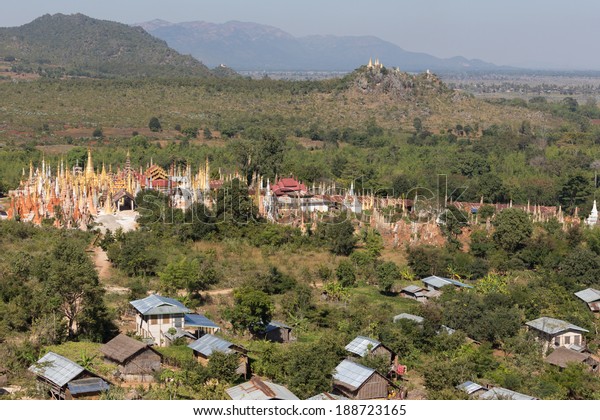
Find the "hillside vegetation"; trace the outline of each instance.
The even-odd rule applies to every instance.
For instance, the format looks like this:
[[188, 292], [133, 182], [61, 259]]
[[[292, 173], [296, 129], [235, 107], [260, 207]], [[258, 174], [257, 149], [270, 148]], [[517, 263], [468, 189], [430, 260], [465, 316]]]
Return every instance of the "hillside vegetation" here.
[[81, 14], [70, 15], [57, 14], [43, 16], [23, 26], [11, 28], [0, 28], [0, 56], [12, 63], [16, 70], [24, 72], [38, 72], [48, 77], [77, 76], [129, 76], [210, 76], [210, 70], [200, 62], [190, 56], [184, 56], [167, 46], [166, 42], [153, 37], [140, 28], [114, 22], [94, 19]]

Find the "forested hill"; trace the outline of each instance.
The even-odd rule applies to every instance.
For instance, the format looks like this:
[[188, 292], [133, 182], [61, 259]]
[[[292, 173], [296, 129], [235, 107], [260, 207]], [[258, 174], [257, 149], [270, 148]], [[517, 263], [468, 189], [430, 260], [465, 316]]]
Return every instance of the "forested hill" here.
[[102, 77], [127, 76], [207, 76], [211, 74], [209, 69], [193, 57], [182, 55], [172, 49], [163, 41], [153, 37], [142, 29], [115, 22], [94, 19], [81, 14], [68, 15], [57, 14], [43, 16], [21, 27], [0, 28], [0, 56], [25, 72], [38, 72], [44, 75], [59, 77], [63, 75]]

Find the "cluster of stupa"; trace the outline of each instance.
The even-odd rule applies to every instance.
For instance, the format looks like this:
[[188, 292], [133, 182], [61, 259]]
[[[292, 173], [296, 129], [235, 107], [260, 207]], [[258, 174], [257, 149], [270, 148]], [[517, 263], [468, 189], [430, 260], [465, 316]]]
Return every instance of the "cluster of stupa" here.
[[42, 159], [41, 166], [36, 168], [30, 163], [29, 174], [27, 178], [24, 169], [19, 188], [10, 192], [11, 201], [7, 211], [8, 218], [21, 220], [41, 224], [42, 220], [53, 218], [55, 226], [81, 228], [90, 224], [96, 216], [114, 213], [118, 211], [133, 209], [135, 196], [143, 189], [156, 189], [167, 194], [174, 200], [183, 195], [180, 191], [187, 191], [188, 199], [194, 201], [209, 201], [211, 185], [208, 158], [205, 165], [201, 165], [197, 173], [193, 173], [189, 164], [184, 168], [171, 166], [169, 173], [159, 166], [151, 162], [144, 171], [140, 166], [139, 171], [132, 169], [129, 152], [123, 168], [114, 171], [102, 164], [100, 170], [95, 170], [90, 149], [85, 168], [80, 167], [78, 163], [71, 168], [66, 168], [62, 159], [55, 170]]
[[380, 62], [378, 58], [377, 57], [374, 63], [373, 62], [371, 57], [367, 66], [368, 69], [380, 69], [384, 67], [382, 63]]

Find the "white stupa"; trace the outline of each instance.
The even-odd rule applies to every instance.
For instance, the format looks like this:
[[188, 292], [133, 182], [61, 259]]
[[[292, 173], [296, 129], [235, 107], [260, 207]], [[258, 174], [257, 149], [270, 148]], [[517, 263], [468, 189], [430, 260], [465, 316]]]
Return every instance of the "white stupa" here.
[[598, 212], [597, 207], [596, 200], [594, 200], [593, 205], [593, 207], [589, 216], [586, 220], [585, 223], [589, 226], [595, 226], [598, 220]]

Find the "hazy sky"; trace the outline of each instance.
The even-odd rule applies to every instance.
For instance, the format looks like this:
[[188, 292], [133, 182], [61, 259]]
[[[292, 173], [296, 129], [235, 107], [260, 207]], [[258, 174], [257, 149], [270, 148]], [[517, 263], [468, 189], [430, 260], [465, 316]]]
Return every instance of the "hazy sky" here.
[[128, 23], [142, 22], [158, 18], [174, 22], [199, 20], [221, 23], [231, 20], [248, 21], [275, 26], [296, 36], [316, 34], [327, 35], [373, 35], [394, 43], [409, 51], [425, 52], [443, 58], [461, 55], [471, 59], [476, 58], [499, 64], [527, 67], [561, 69], [589, 69], [600, 70], [600, 56], [597, 41], [600, 37], [600, 1], [594, 0], [318, 0], [122, 0], [20, 0], [4, 6], [0, 14], [0, 26], [19, 26], [47, 13], [82, 13], [96, 18]]

